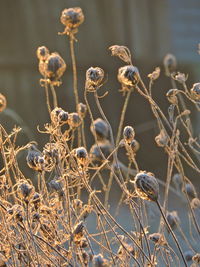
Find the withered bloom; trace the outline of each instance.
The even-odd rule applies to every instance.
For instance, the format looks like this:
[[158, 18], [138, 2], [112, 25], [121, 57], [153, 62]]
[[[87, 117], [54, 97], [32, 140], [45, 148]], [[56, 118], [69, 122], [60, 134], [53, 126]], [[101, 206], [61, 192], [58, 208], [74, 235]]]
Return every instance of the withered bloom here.
[[123, 131], [123, 135], [125, 142], [129, 144], [133, 141], [135, 136], [135, 132], [132, 126], [126, 126]]
[[100, 87], [101, 87], [104, 76], [104, 70], [99, 67], [90, 67], [86, 72], [86, 81], [85, 86], [87, 91], [92, 92], [96, 91]]
[[49, 55], [50, 53], [48, 48], [44, 46], [40, 46], [42, 47], [38, 47], [36, 54], [39, 60], [45, 61]]
[[71, 128], [77, 128], [79, 125], [80, 127], [80, 125], [82, 121], [78, 113], [74, 112], [69, 114], [68, 123], [69, 124]]
[[139, 72], [136, 66], [128, 65], [120, 68], [119, 67], [118, 73], [118, 77], [117, 75], [118, 80], [122, 85], [122, 91], [129, 91], [129, 89], [137, 85], [140, 79]]
[[193, 86], [190, 91], [191, 93], [192, 98], [195, 100], [200, 101], [200, 83], [196, 83], [194, 84], [193, 85]]
[[79, 103], [77, 107], [77, 111], [79, 115], [82, 119], [86, 116], [87, 110], [87, 106], [85, 104], [81, 103]]
[[114, 46], [110, 46], [109, 49], [110, 51], [111, 49], [111, 52], [112, 56], [116, 56], [118, 57], [125, 62], [131, 65], [132, 63], [131, 58], [131, 54], [129, 49], [125, 46], [113, 45]]
[[107, 123], [103, 119], [99, 118], [95, 120], [91, 125], [90, 129], [92, 133], [95, 136], [96, 135], [98, 141], [102, 141], [103, 140], [108, 139], [109, 133], [109, 128]]
[[176, 89], [172, 89], [168, 90], [168, 91], [166, 95], [167, 98], [169, 102], [175, 105], [179, 104], [178, 103], [178, 100], [176, 94], [177, 96], [178, 90]]

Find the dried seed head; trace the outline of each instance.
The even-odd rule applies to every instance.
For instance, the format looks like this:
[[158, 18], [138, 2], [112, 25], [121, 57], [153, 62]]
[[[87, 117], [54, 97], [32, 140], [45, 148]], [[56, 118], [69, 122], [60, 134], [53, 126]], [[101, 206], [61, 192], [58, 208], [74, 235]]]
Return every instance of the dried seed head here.
[[[100, 162], [104, 160], [104, 156], [106, 159], [110, 154], [112, 151], [112, 146], [110, 142], [108, 141], [104, 141], [106, 142], [99, 142], [98, 145], [96, 144], [93, 145], [90, 150], [90, 158], [93, 162], [94, 163]], [[112, 158], [109, 159], [112, 160]], [[101, 155], [103, 154], [103, 156]], [[102, 154], [101, 153], [102, 151]]]
[[190, 91], [191, 93], [192, 98], [195, 100], [200, 101], [200, 83], [196, 83], [194, 84], [193, 85], [193, 86]]
[[166, 245], [167, 243], [164, 236], [162, 234], [158, 233], [154, 233], [149, 235], [149, 239], [158, 245], [158, 244], [162, 246]]
[[37, 171], [41, 171], [44, 170], [45, 165], [45, 161], [44, 157], [40, 151], [38, 150], [36, 146], [32, 144], [33, 145], [30, 145], [28, 152], [28, 154], [26, 158], [27, 163], [29, 167]]
[[79, 103], [77, 109], [77, 111], [79, 115], [82, 119], [85, 118], [87, 111], [87, 106], [85, 104], [81, 103]]
[[182, 188], [183, 184], [183, 180], [181, 174], [177, 173], [173, 175], [172, 180], [177, 190], [180, 190]]
[[197, 194], [195, 189], [194, 186], [190, 183], [186, 183], [185, 186], [185, 191], [189, 198], [194, 199], [192, 198], [196, 198]]
[[200, 209], [200, 200], [199, 199], [195, 197], [195, 198], [192, 199], [191, 204], [192, 209]]
[[42, 199], [42, 197], [39, 193], [35, 192], [32, 199], [32, 203], [33, 203], [35, 208], [38, 209], [41, 203]]
[[40, 48], [39, 46], [36, 53], [39, 60], [45, 61], [49, 55], [50, 53], [48, 48], [44, 46], [41, 46]]
[[152, 73], [148, 74], [148, 78], [149, 77], [151, 81], [154, 81], [159, 78], [160, 74], [160, 68], [158, 67], [156, 67], [154, 71]]
[[19, 198], [25, 201], [29, 201], [33, 196], [35, 192], [34, 186], [25, 181], [24, 181], [22, 182], [21, 182], [18, 184], [17, 191]]
[[81, 240], [83, 236], [84, 224], [84, 223], [85, 222], [81, 221], [75, 225], [72, 233], [73, 234], [73, 238], [74, 242], [77, 242]]
[[198, 263], [196, 264], [200, 264], [200, 253], [196, 253], [192, 258], [193, 262]]
[[133, 141], [135, 136], [135, 132], [132, 126], [126, 126], [123, 131], [123, 135], [125, 142], [129, 144]]
[[178, 226], [176, 225], [180, 223], [180, 220], [176, 211], [171, 211], [173, 212], [168, 212], [166, 217], [168, 222], [172, 229], [173, 230]]
[[65, 30], [63, 34], [68, 34], [72, 33], [73, 34], [77, 32], [77, 28], [83, 23], [84, 19], [84, 15], [81, 8], [79, 7], [73, 7], [75, 8], [71, 8], [65, 9], [63, 10], [60, 19], [61, 23], [66, 26]]
[[135, 153], [139, 150], [140, 146], [139, 142], [138, 141], [134, 139], [134, 141], [133, 139], [129, 145], [132, 150], [133, 154], [137, 154]]
[[129, 65], [119, 68], [118, 73], [118, 77], [117, 75], [118, 80], [122, 85], [122, 90], [126, 88], [128, 88], [125, 90], [129, 90], [129, 87], [134, 87], [138, 83], [140, 78], [138, 69], [137, 68], [137, 67], [130, 65]]
[[87, 91], [92, 92], [96, 91], [102, 84], [104, 76], [104, 70], [98, 67], [90, 67], [86, 72], [86, 82], [85, 86]]
[[111, 50], [111, 54], [112, 56], [116, 56], [118, 57], [125, 62], [131, 65], [132, 63], [131, 58], [131, 54], [129, 49], [125, 46], [114, 45], [110, 47], [109, 46], [109, 50]]
[[159, 192], [159, 185], [156, 179], [152, 173], [141, 171], [135, 176], [134, 183], [135, 191], [138, 197], [150, 201], [157, 201]]
[[92, 123], [90, 129], [95, 138], [95, 134], [96, 136], [98, 141], [102, 141], [103, 140], [108, 139], [109, 133], [109, 129], [108, 125], [103, 119], [99, 118], [97, 119]]
[[52, 123], [62, 125], [67, 123], [68, 121], [69, 116], [67, 112], [65, 112], [62, 108], [58, 107], [54, 108], [51, 112], [51, 115], [50, 113]]
[[83, 165], [87, 164], [88, 160], [88, 155], [87, 151], [84, 147], [80, 147], [76, 149], [75, 150], [75, 155], [77, 160], [79, 164]]
[[158, 146], [160, 147], [164, 147], [168, 144], [169, 140], [169, 137], [167, 135], [165, 130], [163, 128], [160, 132], [160, 134], [155, 137], [155, 140]]
[[177, 65], [177, 61], [174, 55], [170, 54], [167, 54], [164, 58], [163, 63], [165, 68], [165, 72], [167, 76], [168, 76], [172, 75], [170, 74], [176, 71]]
[[95, 255], [93, 258], [93, 266], [96, 267], [109, 267], [110, 265], [108, 261], [108, 260], [105, 259], [102, 255], [103, 254], [97, 254], [99, 255]]
[[58, 192], [62, 191], [63, 189], [63, 185], [60, 178], [56, 178], [52, 179], [49, 183], [50, 188], [55, 191]]
[[187, 261], [191, 261], [193, 256], [194, 256], [194, 252], [190, 250], [184, 252], [184, 257], [186, 260]]
[[5, 96], [0, 93], [0, 112], [2, 112], [6, 107], [7, 106], [7, 102]]
[[186, 75], [183, 73], [178, 72], [176, 73], [172, 73], [171, 76], [172, 78], [182, 84], [183, 84], [187, 81], [188, 77], [188, 75]]
[[69, 115], [68, 124], [69, 124], [71, 128], [76, 128], [80, 126], [82, 121], [81, 120], [81, 119], [78, 113], [74, 112], [75, 113], [70, 113]]
[[177, 96], [178, 90], [176, 89], [171, 89], [167, 92], [166, 96], [169, 102], [175, 105], [179, 104], [178, 103], [178, 100], [176, 94]]

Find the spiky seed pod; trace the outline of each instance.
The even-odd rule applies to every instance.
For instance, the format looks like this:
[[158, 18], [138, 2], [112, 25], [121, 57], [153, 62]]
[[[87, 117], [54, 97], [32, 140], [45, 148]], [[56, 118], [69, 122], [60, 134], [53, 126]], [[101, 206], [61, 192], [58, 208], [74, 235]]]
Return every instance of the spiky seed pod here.
[[97, 254], [99, 255], [95, 255], [93, 258], [93, 266], [96, 267], [109, 267], [110, 265], [108, 261], [108, 260], [105, 259], [102, 255], [103, 254]]
[[196, 253], [192, 258], [193, 262], [198, 263], [196, 264], [200, 264], [200, 253]]
[[82, 121], [78, 113], [74, 112], [75, 113], [71, 113], [69, 114], [68, 123], [71, 128], [76, 128], [80, 126]]
[[111, 54], [112, 56], [116, 56], [118, 57], [125, 62], [129, 64], [131, 64], [131, 54], [129, 50], [126, 46], [112, 45], [114, 46], [109, 47], [109, 50], [111, 50]]
[[193, 85], [193, 86], [190, 91], [191, 93], [192, 98], [195, 100], [200, 101], [200, 83], [196, 83], [194, 84]]
[[57, 107], [52, 110], [50, 115], [52, 123], [56, 124], [58, 123], [60, 125], [66, 124], [68, 122], [68, 118], [69, 118], [68, 112], [64, 111], [62, 108], [58, 107]]
[[44, 69], [45, 73], [45, 77], [49, 79], [52, 84], [58, 85], [58, 83], [59, 81], [66, 69], [66, 65], [65, 62], [59, 54], [55, 52], [56, 53], [51, 53], [50, 57], [49, 55], [45, 62]]
[[109, 133], [109, 127], [108, 125], [103, 119], [100, 118], [96, 119], [93, 123], [92, 125], [91, 123], [90, 129], [92, 133], [94, 136], [94, 138], [96, 134], [96, 136], [98, 141], [102, 141], [103, 140], [108, 139]]
[[24, 200], [25, 201], [29, 201], [33, 196], [35, 192], [34, 186], [25, 181], [23, 181], [19, 183], [17, 187], [17, 193], [20, 199]]
[[[89, 155], [90, 155], [90, 159], [91, 159], [93, 163], [97, 163], [103, 161], [105, 156], [106, 159], [110, 154], [112, 151], [112, 146], [110, 142], [108, 141], [104, 141], [106, 142], [99, 142], [97, 146], [97, 144], [95, 144], [91, 147]], [[112, 160], [112, 158], [109, 159]], [[103, 156], [101, 155], [103, 154]], [[102, 151], [102, 154], [101, 153]]]
[[78, 164], [85, 165], [87, 164], [88, 160], [88, 155], [87, 151], [84, 147], [80, 147], [76, 149], [75, 150], [75, 154]]
[[123, 88], [124, 86], [124, 91], [127, 86], [127, 88], [126, 90], [129, 90], [129, 87], [134, 87], [138, 83], [140, 79], [139, 72], [136, 66], [128, 65], [126, 66], [119, 68], [118, 73], [118, 77], [117, 75], [118, 80], [122, 85]]
[[141, 171], [135, 176], [134, 183], [135, 191], [138, 197], [150, 201], [157, 201], [159, 192], [159, 185], [156, 179], [152, 173]]
[[93, 92], [97, 90], [102, 84], [102, 83], [104, 76], [104, 70], [99, 67], [90, 67], [86, 72], [86, 81], [85, 86], [87, 91], [89, 92]]
[[77, 33], [77, 28], [83, 23], [84, 19], [84, 15], [81, 8], [79, 7], [73, 7], [75, 8], [71, 8], [65, 9], [63, 10], [60, 19], [61, 23], [66, 26], [65, 30], [63, 34]]
[[169, 102], [175, 105], [179, 104], [178, 103], [178, 100], [176, 94], [177, 96], [178, 90], [176, 89], [172, 89], [168, 90], [168, 91], [166, 95], [167, 98]]
[[26, 158], [27, 163], [29, 167], [37, 171], [42, 171], [44, 168], [45, 164], [45, 160], [41, 152], [37, 149], [35, 145], [32, 144], [29, 148], [27, 157]]
[[82, 119], [85, 118], [87, 111], [87, 106], [85, 104], [81, 103], [79, 103], [77, 107], [77, 111], [79, 115]]
[[177, 226], [177, 224], [181, 223], [180, 222], [180, 220], [176, 211], [171, 211], [173, 212], [167, 212], [167, 213], [166, 217], [169, 224], [173, 231]]
[[165, 70], [165, 74], [168, 76], [172, 75], [170, 74], [176, 71], [177, 66], [177, 62], [176, 57], [172, 54], [167, 54], [164, 58], [163, 62]]
[[44, 61], [47, 59], [50, 53], [48, 48], [44, 46], [41, 46], [40, 48], [39, 46], [36, 52], [36, 54], [39, 60]]
[[190, 183], [186, 183], [185, 186], [185, 191], [189, 198], [194, 199], [192, 198], [196, 198], [197, 194], [195, 189], [194, 186]]
[[159, 147], [164, 147], [168, 144], [169, 140], [169, 137], [167, 135], [165, 130], [163, 129], [162, 129], [159, 134], [159, 135], [156, 136], [155, 139], [156, 142]]
[[184, 257], [186, 260], [187, 261], [191, 261], [193, 256], [194, 256], [194, 252], [190, 250], [184, 252]]
[[130, 144], [134, 139], [135, 135], [135, 132], [132, 126], [126, 126], [123, 131], [123, 137], [126, 143]]
[[4, 95], [0, 93], [0, 112], [1, 112], [6, 108], [7, 104], [7, 103], [6, 99]]
[[200, 211], [200, 199], [195, 197], [195, 198], [192, 199], [191, 204], [192, 209], [199, 209]]

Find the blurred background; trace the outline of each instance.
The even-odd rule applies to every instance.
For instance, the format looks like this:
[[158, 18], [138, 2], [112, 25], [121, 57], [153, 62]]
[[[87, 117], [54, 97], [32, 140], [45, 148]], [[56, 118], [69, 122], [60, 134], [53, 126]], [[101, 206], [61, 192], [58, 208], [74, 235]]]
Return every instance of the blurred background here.
[[[131, 51], [134, 65], [138, 67], [141, 75], [147, 84], [148, 80], [147, 75], [153, 71], [157, 66], [161, 66], [161, 75], [159, 80], [155, 82], [153, 89], [153, 95], [166, 114], [169, 104], [165, 97], [166, 92], [171, 88], [171, 83], [165, 75], [162, 62], [165, 55], [172, 52], [177, 58], [179, 71], [189, 74], [187, 84], [190, 89], [194, 82], [199, 82], [200, 58], [197, 51], [200, 35], [200, 0], [194, 0], [139, 0], [79, 0], [61, 0], [57, 1], [51, 0], [0, 0], [0, 92], [7, 96], [8, 108], [0, 116], [0, 122], [10, 131], [14, 125], [21, 125], [24, 130], [20, 141], [23, 145], [31, 140], [36, 140], [41, 148], [47, 140], [45, 135], [37, 132], [37, 125], [42, 130], [44, 123], [49, 122], [49, 118], [45, 101], [45, 93], [39, 82], [41, 76], [38, 70], [38, 61], [36, 57], [36, 51], [38, 47], [44, 45], [48, 47], [51, 52], [57, 51], [65, 59], [67, 67], [62, 86], [56, 89], [58, 98], [59, 106], [70, 112], [75, 111], [72, 81], [72, 68], [69, 47], [69, 39], [65, 36], [59, 36], [57, 32], [62, 32], [64, 28], [60, 21], [61, 11], [65, 8], [80, 6], [85, 14], [85, 21], [79, 28], [75, 49], [78, 71], [78, 87], [81, 101], [83, 102], [84, 83], [86, 70], [91, 66], [98, 66], [104, 69], [109, 79], [102, 89], [102, 94], [108, 90], [109, 94], [101, 102], [106, 114], [112, 125], [115, 133], [118, 127], [120, 112], [123, 104], [124, 98], [119, 91], [120, 87], [116, 77], [118, 68], [123, 66], [123, 62], [110, 55], [109, 46], [114, 45], [126, 45]], [[151, 171], [165, 180], [167, 159], [162, 150], [156, 146], [154, 139], [158, 133], [152, 113], [147, 102], [135, 92], [131, 96], [125, 123], [133, 126], [136, 130], [136, 138], [140, 142], [141, 148], [137, 156], [140, 168]], [[198, 123], [199, 119], [194, 109], [192, 116], [197, 134], [199, 130]], [[87, 137], [89, 144], [92, 145], [93, 138], [88, 129]], [[96, 118], [100, 116], [93, 105], [93, 110]], [[92, 103], [93, 99], [91, 95], [88, 100]], [[28, 175], [32, 175], [31, 169]], [[89, 117], [87, 121], [90, 126]], [[196, 179], [195, 174], [192, 179]]]

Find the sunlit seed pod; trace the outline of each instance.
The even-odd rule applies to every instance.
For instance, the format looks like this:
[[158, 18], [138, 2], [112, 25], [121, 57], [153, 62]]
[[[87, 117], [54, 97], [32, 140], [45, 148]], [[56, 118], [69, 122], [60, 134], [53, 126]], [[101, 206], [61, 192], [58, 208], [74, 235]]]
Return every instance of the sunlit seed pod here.
[[108, 260], [105, 259], [102, 254], [97, 254], [99, 255], [95, 255], [93, 258], [93, 266], [96, 267], [109, 267], [110, 265], [108, 261]]
[[176, 89], [172, 89], [168, 90], [168, 91], [166, 95], [167, 98], [169, 102], [175, 105], [179, 104], [178, 103], [178, 100], [176, 94], [177, 96], [178, 90]]
[[7, 101], [4, 95], [0, 93], [0, 112], [4, 111], [4, 109], [5, 109], [7, 105]]
[[197, 197], [197, 195], [196, 191], [194, 187], [191, 183], [186, 183], [185, 186], [185, 191], [189, 198], [192, 199]]
[[155, 139], [156, 142], [159, 147], [164, 147], [168, 144], [169, 140], [169, 138], [166, 133], [166, 131], [162, 129], [159, 134], [159, 135], [156, 136]]
[[150, 240], [155, 243], [163, 246], [167, 244], [165, 237], [160, 233], [152, 233], [154, 234], [150, 234], [149, 237]]
[[159, 192], [159, 185], [156, 179], [153, 175], [152, 173], [144, 172], [146, 171], [141, 171], [135, 176], [134, 183], [135, 191], [138, 197], [149, 201], [157, 201]]
[[84, 19], [84, 15], [81, 8], [79, 7], [73, 7], [75, 8], [71, 8], [65, 9], [63, 10], [60, 18], [61, 23], [66, 26], [69, 31], [80, 26], [83, 23]]
[[36, 54], [39, 60], [45, 61], [49, 55], [50, 53], [48, 48], [44, 46], [40, 46], [42, 47], [38, 47], [38, 50], [37, 48]]
[[111, 54], [112, 56], [116, 56], [118, 57], [125, 62], [129, 64], [131, 64], [131, 54], [129, 50], [126, 46], [112, 45], [114, 46], [109, 47], [109, 50], [111, 50]]
[[74, 112], [75, 113], [69, 113], [68, 123], [71, 128], [76, 128], [80, 126], [82, 121], [78, 113]]
[[37, 148], [34, 144], [30, 145], [28, 152], [28, 154], [26, 158], [27, 163], [29, 167], [37, 171], [41, 172], [44, 168], [45, 163], [44, 162], [44, 158], [42, 154]]
[[173, 212], [167, 212], [167, 213], [166, 217], [169, 224], [173, 231], [175, 229], [180, 222], [180, 220], [176, 211], [171, 211]]
[[133, 87], [138, 84], [138, 83], [140, 79], [139, 72], [136, 66], [128, 65], [120, 68], [119, 68], [118, 72], [118, 76], [117, 77], [119, 82], [123, 85]]
[[183, 84], [187, 81], [188, 75], [183, 74], [185, 73], [178, 72], [176, 73], [172, 73], [172, 75], [171, 75], [173, 79], [177, 81], [182, 84]]
[[76, 149], [75, 150], [75, 155], [78, 162], [79, 163], [82, 165], [85, 165], [88, 161], [88, 155], [87, 151], [84, 147], [80, 147]]
[[99, 118], [95, 120], [91, 125], [90, 129], [94, 137], [95, 137], [96, 134], [96, 136], [98, 141], [102, 141], [103, 140], [108, 139], [109, 135], [109, 127], [108, 125], [103, 119]]
[[194, 256], [194, 252], [190, 250], [184, 252], [184, 257], [186, 260], [187, 261], [191, 261], [193, 256]]
[[104, 76], [104, 70], [99, 67], [90, 67], [86, 72], [86, 82], [85, 86], [87, 91], [92, 92], [93, 92], [99, 88], [102, 84]]
[[[110, 154], [112, 151], [112, 146], [110, 142], [108, 141], [104, 141], [106, 142], [99, 142], [97, 146], [97, 144], [95, 144], [91, 147], [89, 155], [90, 155], [90, 158], [94, 164], [95, 163], [100, 162], [104, 160], [104, 156], [106, 159]], [[109, 159], [112, 160], [112, 158]], [[102, 155], [101, 153], [102, 151]]]
[[68, 122], [68, 118], [69, 118], [68, 112], [64, 111], [62, 108], [58, 107], [57, 107], [52, 110], [50, 115], [52, 123], [56, 124], [58, 123], [60, 125], [66, 124]]
[[130, 144], [134, 139], [135, 135], [135, 132], [132, 126], [126, 126], [123, 131], [123, 137], [126, 143]]
[[196, 253], [192, 258], [193, 262], [198, 263], [196, 264], [200, 264], [200, 253]]
[[200, 211], [200, 199], [195, 197], [195, 199], [194, 197], [191, 201], [191, 208], [194, 209], [199, 209]]
[[193, 84], [193, 86], [190, 91], [191, 95], [194, 100], [200, 101], [200, 83], [197, 83]]
[[148, 78], [149, 77], [151, 81], [154, 81], [159, 78], [160, 74], [160, 68], [158, 67], [156, 67], [154, 71], [152, 73], [148, 74]]
[[58, 81], [62, 76], [66, 69], [66, 65], [64, 60], [62, 58], [58, 53], [53, 53], [46, 59], [45, 64], [45, 74], [46, 78], [47, 78], [51, 81]]
[[87, 106], [85, 104], [81, 103], [79, 103], [77, 107], [77, 111], [79, 115], [81, 118], [85, 118], [87, 111]]
[[25, 181], [20, 183], [19, 183], [17, 188], [17, 192], [20, 199], [29, 201], [31, 199], [35, 192], [34, 186], [30, 184]]
[[172, 54], [167, 54], [164, 58], [163, 62], [165, 70], [166, 75], [169, 76], [171, 75], [171, 73], [175, 72], [177, 67], [177, 62], [176, 57]]
[[81, 240], [83, 236], [84, 232], [83, 234], [84, 228], [84, 223], [85, 222], [81, 221], [75, 225], [72, 232], [73, 238], [74, 241], [76, 242]]

